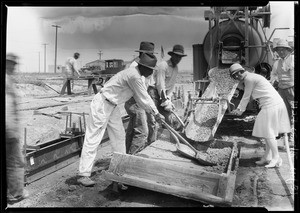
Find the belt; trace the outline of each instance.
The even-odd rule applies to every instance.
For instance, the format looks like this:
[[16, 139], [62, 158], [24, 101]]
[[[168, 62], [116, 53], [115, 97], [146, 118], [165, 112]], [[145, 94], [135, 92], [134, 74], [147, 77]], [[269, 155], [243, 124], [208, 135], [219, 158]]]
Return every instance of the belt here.
[[114, 103], [108, 99], [103, 95], [101, 91], [98, 92], [101, 94], [102, 94], [106, 101], [115, 107], [118, 105]]
[[[105, 99], [106, 101], [115, 107], [118, 106], [106, 98]], [[105, 97], [105, 96], [104, 95], [104, 97]]]

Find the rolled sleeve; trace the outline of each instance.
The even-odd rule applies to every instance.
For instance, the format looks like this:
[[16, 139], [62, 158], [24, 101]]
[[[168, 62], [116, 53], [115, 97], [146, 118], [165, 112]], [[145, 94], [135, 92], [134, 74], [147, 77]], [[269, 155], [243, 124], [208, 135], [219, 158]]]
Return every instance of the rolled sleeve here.
[[128, 81], [129, 86], [132, 90], [134, 93], [134, 98], [140, 107], [144, 109], [147, 112], [153, 114], [157, 114], [158, 112], [158, 111], [153, 101], [147, 91], [147, 90], [146, 86], [142, 80], [142, 78], [136, 79], [138, 78], [133, 78]]

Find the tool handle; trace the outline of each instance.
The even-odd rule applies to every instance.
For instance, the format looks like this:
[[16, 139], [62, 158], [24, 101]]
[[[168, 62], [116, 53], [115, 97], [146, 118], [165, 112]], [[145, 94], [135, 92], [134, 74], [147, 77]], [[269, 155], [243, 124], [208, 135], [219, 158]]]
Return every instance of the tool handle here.
[[171, 111], [171, 112], [177, 119], [181, 124], [184, 128], [185, 126], [185, 124], [184, 123], [178, 115], [172, 110]]
[[175, 130], [170, 126], [163, 120], [162, 119], [162, 123], [166, 126], [168, 130], [178, 137], [180, 140], [181, 141], [191, 148], [191, 149], [197, 153], [199, 151], [197, 150], [189, 143]]

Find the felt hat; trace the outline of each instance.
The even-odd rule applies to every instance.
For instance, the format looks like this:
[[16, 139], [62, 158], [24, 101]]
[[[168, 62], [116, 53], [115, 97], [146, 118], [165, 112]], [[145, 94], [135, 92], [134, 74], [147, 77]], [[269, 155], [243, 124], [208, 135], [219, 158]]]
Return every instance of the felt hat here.
[[153, 54], [157, 54], [158, 53], [154, 52], [154, 43], [150, 42], [148, 42], [144, 41], [140, 43], [140, 49], [135, 51], [136, 52], [149, 53]]
[[286, 49], [292, 50], [292, 48], [288, 45], [288, 41], [284, 40], [285, 39], [280, 39], [276, 44], [275, 48], [274, 48], [276, 52], [277, 47], [278, 48], [279, 47], [284, 48], [288, 48]]
[[229, 69], [230, 73], [230, 76], [234, 75], [236, 72], [243, 70], [245, 70], [240, 64], [236, 63], [235, 63], [231, 65]]
[[151, 69], [156, 69], [156, 66], [157, 60], [155, 56], [155, 55], [147, 53], [142, 53], [142, 55], [136, 59], [136, 62], [141, 65]]
[[11, 53], [7, 53], [9, 54], [6, 54], [6, 61], [11, 61], [15, 63], [15, 64], [19, 63], [16, 61], [18, 60], [18, 56], [15, 55]]
[[178, 45], [174, 45], [173, 50], [168, 52], [169, 55], [175, 54], [183, 57], [188, 55], [184, 54], [184, 49], [182, 45], [180, 45], [176, 44]]

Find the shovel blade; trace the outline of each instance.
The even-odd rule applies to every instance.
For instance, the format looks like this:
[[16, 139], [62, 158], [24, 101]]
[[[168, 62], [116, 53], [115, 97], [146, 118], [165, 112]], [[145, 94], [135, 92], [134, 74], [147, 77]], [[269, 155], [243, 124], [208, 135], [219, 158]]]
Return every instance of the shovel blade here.
[[210, 162], [206, 160], [206, 156], [202, 156], [203, 153], [199, 152], [196, 152], [189, 147], [183, 144], [181, 144], [177, 143], [176, 146], [178, 152], [183, 155], [191, 159], [195, 160], [202, 165], [207, 166], [213, 166], [217, 164]]

